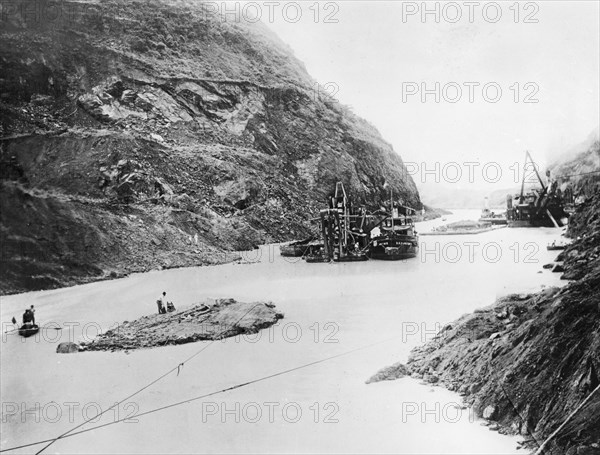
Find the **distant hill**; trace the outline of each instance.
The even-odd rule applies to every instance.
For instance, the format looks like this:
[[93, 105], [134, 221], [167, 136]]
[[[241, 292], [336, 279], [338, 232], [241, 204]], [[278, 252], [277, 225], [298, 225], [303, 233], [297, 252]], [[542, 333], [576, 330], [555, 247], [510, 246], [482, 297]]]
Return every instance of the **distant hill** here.
[[[553, 153], [554, 158], [550, 159], [549, 168], [553, 178], [557, 178], [563, 187], [570, 183], [576, 191], [581, 188], [589, 193], [595, 191], [596, 183], [600, 182], [600, 140], [599, 127], [589, 134], [585, 140], [558, 153]], [[431, 206], [450, 209], [470, 208], [475, 209], [482, 208], [484, 204], [484, 198], [488, 196], [490, 208], [504, 208], [506, 204], [506, 195], [511, 194], [519, 194], [521, 185], [515, 185], [515, 187], [490, 190], [474, 188], [457, 187], [457, 185], [429, 184], [419, 186], [420, 197], [425, 203]], [[526, 188], [539, 186], [534, 176], [532, 181], [526, 181]], [[541, 171], [542, 177], [545, 172]]]
[[449, 209], [480, 209], [484, 207], [484, 198], [488, 197], [490, 208], [506, 208], [506, 195], [520, 192], [520, 187], [506, 188], [491, 190], [476, 188], [458, 188], [453, 186], [433, 185], [425, 185], [419, 187], [420, 196], [424, 203], [431, 206]]
[[551, 168], [559, 163], [570, 161], [582, 152], [586, 152], [594, 143], [600, 141], [600, 125], [593, 130], [589, 134], [584, 140], [573, 145], [547, 153], [546, 158], [548, 163], [551, 163]]
[[562, 185], [569, 184], [573, 185], [575, 191], [583, 191], [589, 195], [597, 189], [600, 182], [600, 139], [599, 130], [597, 127], [585, 140], [561, 154], [552, 164], [550, 168], [555, 178], [559, 178]]

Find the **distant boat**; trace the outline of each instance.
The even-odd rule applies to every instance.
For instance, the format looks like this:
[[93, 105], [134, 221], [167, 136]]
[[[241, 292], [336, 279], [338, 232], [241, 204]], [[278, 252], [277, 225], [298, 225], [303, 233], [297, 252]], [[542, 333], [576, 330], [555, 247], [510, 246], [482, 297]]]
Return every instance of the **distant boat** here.
[[497, 214], [490, 210], [486, 208], [482, 210], [481, 215], [479, 219], [480, 222], [485, 222], [490, 223], [493, 225], [505, 225], [509, 222], [506, 217], [506, 212]]
[[432, 231], [420, 233], [423, 235], [454, 235], [477, 234], [505, 227], [505, 225], [494, 225], [490, 222], [486, 222], [469, 220], [463, 220], [436, 227], [434, 227]]

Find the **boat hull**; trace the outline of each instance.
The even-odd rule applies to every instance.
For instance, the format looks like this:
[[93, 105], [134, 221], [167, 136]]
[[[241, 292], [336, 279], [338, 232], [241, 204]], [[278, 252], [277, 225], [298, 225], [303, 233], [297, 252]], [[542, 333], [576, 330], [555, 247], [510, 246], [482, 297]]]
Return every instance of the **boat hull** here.
[[430, 232], [422, 232], [418, 235], [426, 236], [437, 235], [467, 235], [478, 234], [490, 231], [495, 230], [501, 229], [506, 227], [506, 225], [490, 225], [485, 227], [473, 229], [444, 230], [434, 230]]
[[481, 222], [487, 222], [492, 224], [493, 225], [506, 225], [509, 221], [505, 218], [487, 217], [483, 217], [478, 220]]
[[416, 257], [418, 253], [418, 236], [408, 236], [382, 237], [375, 238], [369, 252], [370, 259], [385, 260], [390, 260], [390, 261], [407, 259]]
[[358, 262], [367, 261], [368, 257], [365, 255], [347, 255], [349, 256], [338, 257], [334, 257], [334, 262]]
[[325, 256], [313, 256], [307, 255], [309, 256], [305, 256], [305, 261], [308, 263], [327, 263], [331, 261], [329, 257]]
[[531, 205], [523, 204], [511, 209], [507, 211], [508, 221], [508, 227], [562, 227], [567, 225], [568, 221], [568, 215], [561, 206], [556, 204], [545, 207], [539, 207]]
[[401, 260], [408, 259], [416, 257], [418, 253], [416, 251], [414, 252], [400, 253], [396, 254], [392, 253], [385, 253], [381, 254], [373, 253], [370, 254], [371, 259], [380, 260], [396, 261]]
[[39, 328], [37, 325], [33, 324], [26, 323], [21, 326], [18, 330], [19, 335], [25, 338], [32, 336], [38, 333], [39, 332]]

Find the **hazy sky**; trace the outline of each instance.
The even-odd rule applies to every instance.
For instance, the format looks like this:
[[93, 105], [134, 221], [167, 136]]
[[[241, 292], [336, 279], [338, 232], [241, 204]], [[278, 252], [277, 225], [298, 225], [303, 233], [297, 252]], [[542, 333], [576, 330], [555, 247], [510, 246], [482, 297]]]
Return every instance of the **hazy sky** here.
[[[271, 7], [274, 21], [269, 23], [268, 6], [261, 2], [262, 20], [290, 46], [314, 78], [336, 91], [335, 97], [375, 125], [405, 161], [420, 163], [425, 161], [431, 169], [437, 160], [442, 167], [451, 162], [460, 163], [464, 177], [470, 168], [461, 165], [465, 161], [482, 163], [479, 167], [472, 168], [475, 175], [487, 161], [498, 162], [503, 170], [501, 183], [514, 180], [510, 165], [521, 161], [527, 148], [543, 166], [548, 151], [580, 142], [599, 124], [599, 39], [599, 1], [552, 1], [520, 3], [516, 24], [514, 2], [499, 2], [501, 17], [495, 22], [498, 10], [487, 1], [474, 6], [471, 19], [468, 3], [456, 2], [452, 4], [429, 2], [426, 6], [432, 10], [439, 8], [439, 24], [434, 14], [421, 15], [421, 2], [379, 1], [303, 2], [301, 19], [293, 23], [297, 12], [285, 1]], [[421, 100], [421, 83], [435, 92], [435, 82], [439, 84], [440, 102], [436, 102], [434, 93]], [[464, 83], [479, 83], [471, 86], [474, 102], [469, 103], [469, 86]], [[457, 86], [463, 92], [455, 104], [448, 101], [458, 98]], [[479, 183], [494, 179], [492, 167], [489, 180], [479, 177]], [[524, 103], [527, 95], [538, 103]], [[485, 100], [482, 88], [488, 82], [488, 86]], [[503, 92], [498, 98], [497, 87]]]

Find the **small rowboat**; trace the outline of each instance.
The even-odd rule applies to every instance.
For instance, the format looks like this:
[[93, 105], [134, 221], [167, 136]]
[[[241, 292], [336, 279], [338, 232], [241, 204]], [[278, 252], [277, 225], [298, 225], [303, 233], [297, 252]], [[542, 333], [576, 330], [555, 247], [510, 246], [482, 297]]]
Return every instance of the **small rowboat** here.
[[328, 256], [322, 255], [308, 255], [304, 257], [304, 258], [307, 263], [327, 263], [331, 261], [331, 260]]
[[547, 249], [548, 251], [559, 250], [563, 250], [565, 249], [567, 245], [565, 244], [549, 244], [547, 245]]
[[367, 261], [368, 257], [364, 254], [362, 253], [358, 253], [360, 254], [351, 254], [344, 256], [339, 257], [334, 255], [333, 260], [335, 262], [358, 262]]
[[24, 323], [18, 330], [19, 335], [25, 338], [32, 336], [38, 333], [39, 331], [39, 326], [35, 324], [28, 323]]

